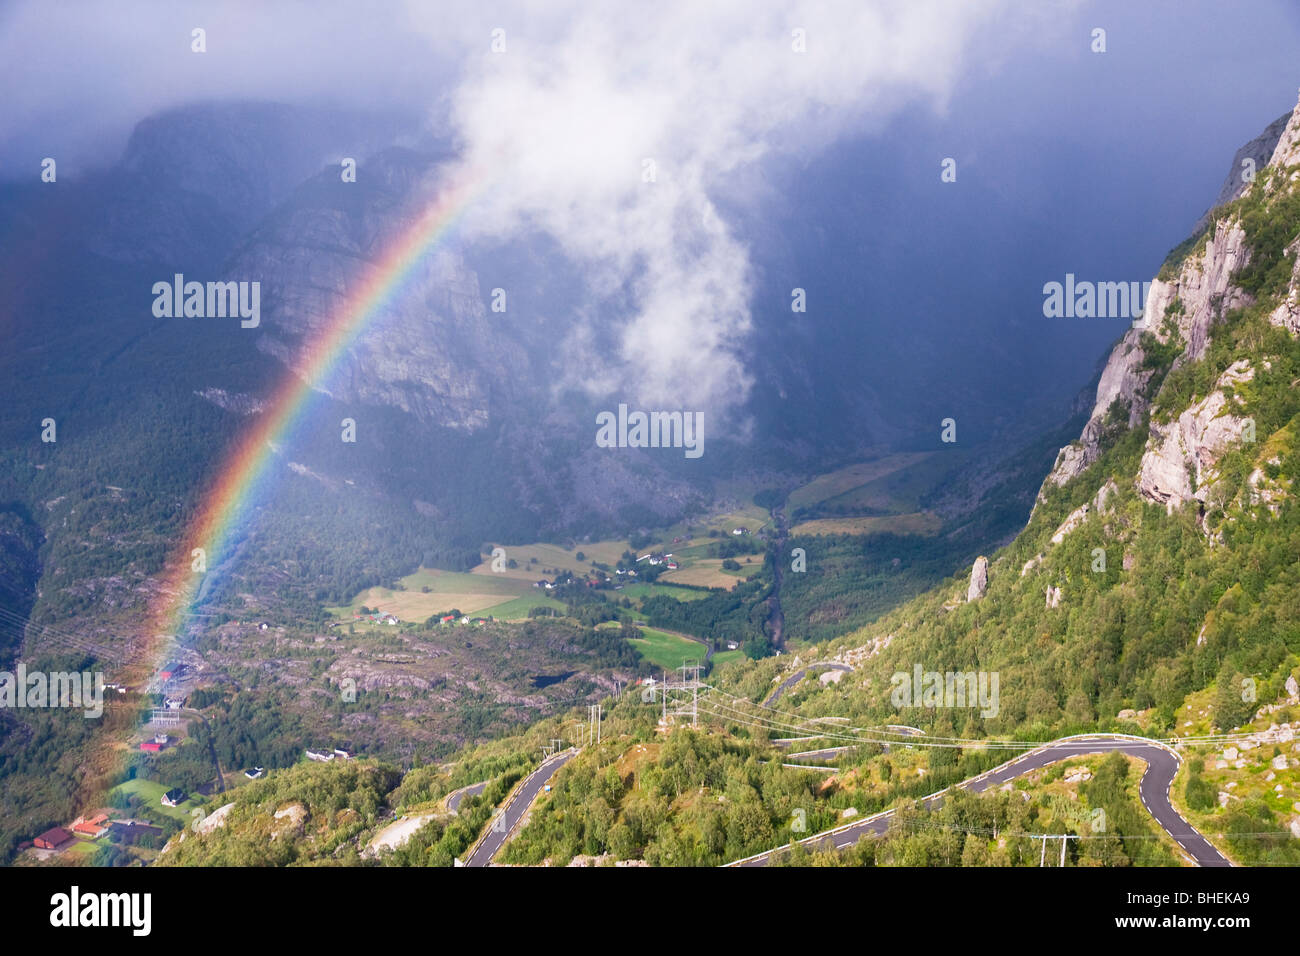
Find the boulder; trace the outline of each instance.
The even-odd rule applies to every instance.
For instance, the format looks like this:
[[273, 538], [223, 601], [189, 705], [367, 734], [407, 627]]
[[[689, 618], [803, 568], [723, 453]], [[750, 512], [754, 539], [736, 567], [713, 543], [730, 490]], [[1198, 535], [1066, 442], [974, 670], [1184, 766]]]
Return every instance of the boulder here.
[[978, 600], [986, 594], [988, 581], [988, 559], [984, 556], [978, 556], [973, 565], [967, 595], [967, 602]]

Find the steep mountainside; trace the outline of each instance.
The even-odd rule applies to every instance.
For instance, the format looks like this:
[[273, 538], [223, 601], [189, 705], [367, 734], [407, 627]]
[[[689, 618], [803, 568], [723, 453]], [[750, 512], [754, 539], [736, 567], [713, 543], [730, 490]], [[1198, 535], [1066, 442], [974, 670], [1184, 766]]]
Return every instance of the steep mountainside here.
[[[718, 863], [966, 779], [1007, 758], [1006, 752], [960, 745], [956, 739], [1043, 741], [1078, 732], [1113, 731], [1164, 738], [1240, 732], [1229, 744], [1188, 742], [1173, 790], [1174, 801], [1230, 858], [1247, 863], [1300, 864], [1300, 566], [1300, 515], [1293, 484], [1300, 467], [1300, 333], [1296, 321], [1300, 227], [1300, 112], [1296, 108], [1256, 180], [1216, 211], [1206, 230], [1170, 253], [1141, 322], [1116, 344], [1101, 379], [1092, 414], [1079, 440], [1061, 451], [1026, 529], [1009, 545], [859, 632], [780, 658], [719, 668], [698, 700], [700, 729], [655, 733], [656, 707], [631, 699], [617, 701], [603, 747], [586, 750], [556, 775], [556, 787], [505, 856], [511, 862], [566, 862], [577, 855], [667, 863]], [[941, 815], [908, 811], [882, 850], [863, 849], [839, 860], [934, 865], [1029, 862], [1027, 843], [1008, 834], [998, 840], [964, 820], [1029, 831], [1090, 833], [1069, 807], [1105, 806], [1115, 840], [1079, 841], [1070, 858], [1104, 865], [1181, 860], [1157, 848], [1155, 831], [1128, 789], [1135, 774], [1112, 760], [1071, 771], [1061, 794], [1059, 770], [1030, 780], [1030, 813], [1019, 821], [1001, 793], [962, 801]], [[978, 701], [898, 697], [917, 674], [969, 675], [982, 689]], [[949, 744], [882, 749], [862, 727], [913, 726]], [[791, 749], [808, 751], [816, 773], [782, 767]], [[786, 689], [772, 709], [760, 705], [779, 685]], [[1108, 784], [1075, 789], [1094, 774]]]

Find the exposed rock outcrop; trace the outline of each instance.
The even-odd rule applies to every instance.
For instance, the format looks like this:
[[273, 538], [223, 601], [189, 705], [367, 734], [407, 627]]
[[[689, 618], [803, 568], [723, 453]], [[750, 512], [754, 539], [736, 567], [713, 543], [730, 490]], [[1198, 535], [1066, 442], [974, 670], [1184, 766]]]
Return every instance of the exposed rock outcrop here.
[[1293, 335], [1300, 335], [1300, 239], [1290, 245], [1286, 251], [1296, 258], [1287, 294], [1269, 316], [1269, 320], [1272, 324], [1285, 329]]
[[1051, 538], [1051, 544], [1060, 544], [1067, 535], [1085, 521], [1091, 509], [1091, 503], [1085, 503], [1070, 513], [1058, 528]]
[[[1183, 260], [1172, 277], [1152, 282], [1142, 316], [1114, 347], [1100, 378], [1093, 411], [1078, 440], [1061, 449], [1056, 462], [1044, 484], [1063, 485], [1084, 471], [1100, 456], [1103, 435], [1109, 414], [1117, 399], [1127, 414], [1127, 427], [1134, 428], [1148, 409], [1151, 398], [1148, 391], [1154, 370], [1145, 367], [1146, 356], [1140, 342], [1147, 332], [1162, 344], [1169, 344], [1173, 335], [1182, 347], [1173, 367], [1202, 358], [1209, 343], [1211, 326], [1231, 310], [1249, 304], [1252, 299], [1231, 282], [1233, 274], [1248, 262], [1249, 251], [1241, 224], [1230, 217], [1214, 221], [1213, 210], [1250, 190], [1259, 177], [1241, 178], [1242, 160], [1250, 157], [1257, 165], [1278, 168], [1300, 165], [1300, 108], [1272, 123], [1261, 135], [1239, 150], [1214, 206], [1195, 228], [1209, 227], [1206, 242]], [[1270, 315], [1271, 322], [1300, 335], [1300, 261], [1296, 264], [1288, 297]], [[1188, 489], [1174, 482], [1174, 491], [1180, 494]], [[1166, 485], [1174, 475], [1166, 474]], [[1300, 177], [1298, 170], [1290, 178]]]
[[988, 559], [984, 556], [978, 556], [973, 565], [967, 593], [967, 602], [978, 600], [983, 597], [987, 591], [988, 573]]
[[1217, 475], [1215, 469], [1219, 459], [1228, 448], [1241, 441], [1249, 420], [1229, 413], [1235, 402], [1225, 395], [1225, 387], [1252, 379], [1254, 372], [1244, 359], [1229, 367], [1218, 380], [1215, 391], [1183, 412], [1172, 422], [1163, 425], [1152, 420], [1147, 446], [1142, 459], [1137, 482], [1139, 491], [1150, 500], [1162, 503], [1172, 510], [1191, 500], [1204, 501], [1209, 487]]

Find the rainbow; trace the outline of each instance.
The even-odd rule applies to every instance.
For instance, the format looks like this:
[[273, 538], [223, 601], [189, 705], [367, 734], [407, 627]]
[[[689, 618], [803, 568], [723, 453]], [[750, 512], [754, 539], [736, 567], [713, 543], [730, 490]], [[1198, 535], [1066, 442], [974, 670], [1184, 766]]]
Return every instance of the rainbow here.
[[276, 457], [272, 446], [285, 444], [317, 388], [323, 387], [340, 358], [402, 289], [413, 268], [448, 234], [478, 191], [467, 182], [445, 186], [414, 222], [387, 245], [376, 263], [314, 337], [307, 342], [296, 371], [288, 372], [265, 406], [254, 426], [237, 440], [233, 451], [223, 462], [188, 527], [181, 545], [166, 565], [158, 598], [151, 604], [145, 636], [147, 661], [153, 670], [162, 664], [160, 657], [192, 618], [204, 575], [192, 569], [194, 549], [203, 549], [207, 569], [219, 567], [235, 543], [244, 519], [271, 471]]

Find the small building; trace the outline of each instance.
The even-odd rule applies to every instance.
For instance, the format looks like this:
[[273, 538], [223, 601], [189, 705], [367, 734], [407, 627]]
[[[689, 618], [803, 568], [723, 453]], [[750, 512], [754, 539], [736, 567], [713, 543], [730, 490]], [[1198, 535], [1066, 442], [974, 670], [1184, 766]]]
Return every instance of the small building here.
[[145, 741], [140, 744], [140, 750], [142, 751], [155, 753], [160, 752], [164, 749], [163, 745], [158, 743], [157, 741]]
[[74, 839], [73, 834], [63, 827], [54, 827], [37, 836], [32, 844], [39, 849], [54, 850], [61, 849]]
[[334, 760], [334, 754], [331, 748], [309, 748], [304, 752], [308, 759], [317, 762], [328, 762]]
[[79, 820], [73, 824], [72, 830], [74, 834], [85, 836], [95, 840], [108, 831], [110, 823], [108, 815], [101, 812], [87, 819]]
[[264, 774], [264, 768], [260, 767], [255, 767], [244, 771], [244, 774], [248, 779], [253, 780], [261, 778]]
[[343, 759], [352, 759], [353, 755], [351, 751], [339, 748], [333, 748], [333, 756]]
[[186, 795], [182, 789], [178, 788], [173, 788], [165, 793], [161, 799], [161, 805], [169, 807], [175, 807], [185, 800]]

